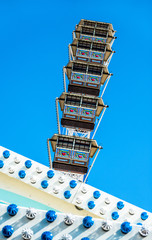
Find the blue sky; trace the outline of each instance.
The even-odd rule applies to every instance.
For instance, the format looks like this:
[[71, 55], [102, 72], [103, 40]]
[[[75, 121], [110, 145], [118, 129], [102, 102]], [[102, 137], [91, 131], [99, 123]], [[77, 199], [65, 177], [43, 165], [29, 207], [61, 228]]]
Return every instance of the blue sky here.
[[103, 148], [94, 166], [89, 178], [89, 184], [147, 210], [152, 211], [151, 201], [152, 197], [152, 127], [152, 113], [151, 109], [152, 99], [151, 56], [152, 52], [151, 45], [152, 33], [151, 29], [152, 19], [152, 2], [147, 0], [143, 1], [103, 1], [99, 0], [93, 1], [59, 1], [25, 0], [19, 1], [0, 0], [0, 7], [0, 79], [1, 86], [0, 97], [1, 114], [0, 121], [0, 145], [10, 149], [44, 164], [48, 166], [48, 158], [46, 140], [57, 132], [55, 109], [55, 97], [60, 96], [63, 90], [63, 82], [62, 67], [68, 63], [68, 45], [72, 40], [72, 31], [81, 18], [100, 21], [111, 22], [117, 32], [117, 39], [112, 47], [116, 51], [109, 66], [109, 71], [114, 74], [104, 95], [104, 102], [110, 106], [106, 112], [96, 137], [98, 143], [102, 144]]

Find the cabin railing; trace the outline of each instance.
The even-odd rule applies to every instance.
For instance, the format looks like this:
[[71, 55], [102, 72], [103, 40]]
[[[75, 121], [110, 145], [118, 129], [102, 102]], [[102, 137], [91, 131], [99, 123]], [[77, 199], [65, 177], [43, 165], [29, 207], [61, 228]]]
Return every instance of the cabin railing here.
[[86, 108], [77, 106], [67, 105], [65, 103], [63, 116], [66, 118], [74, 119], [82, 121], [94, 122], [95, 121], [96, 109]]
[[75, 84], [85, 86], [91, 87], [100, 88], [101, 78], [101, 76], [94, 75], [90, 74], [86, 74], [72, 71], [71, 74], [71, 78], [70, 82], [73, 84]]
[[79, 165], [88, 166], [89, 156], [90, 156], [90, 152], [81, 151], [70, 149], [61, 148], [57, 147], [56, 150], [55, 155], [55, 159], [54, 159], [55, 161], [64, 163], [68, 164], [72, 164]]
[[81, 34], [80, 35], [80, 39], [84, 40], [93, 41], [100, 43], [106, 43], [107, 42], [107, 38], [101, 37], [90, 36], [86, 34], [87, 35]]
[[104, 62], [104, 58], [105, 52], [95, 51], [83, 49], [77, 48], [76, 53], [76, 59], [79, 60], [85, 61], [89, 62], [87, 61], [103, 64]]

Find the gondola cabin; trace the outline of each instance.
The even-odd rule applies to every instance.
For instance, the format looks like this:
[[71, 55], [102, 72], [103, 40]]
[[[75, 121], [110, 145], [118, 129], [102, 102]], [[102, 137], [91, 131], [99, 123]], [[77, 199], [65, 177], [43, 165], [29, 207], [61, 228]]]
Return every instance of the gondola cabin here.
[[82, 19], [81, 19], [78, 25], [76, 25], [77, 30], [80, 26], [88, 26], [90, 27], [102, 29], [112, 31], [114, 34], [115, 32], [113, 28], [113, 25], [111, 23], [107, 23], [103, 22], [93, 21]]
[[[53, 168], [57, 170], [81, 174], [86, 174], [88, 170], [89, 164], [89, 158], [92, 158], [96, 152], [98, 148], [98, 146], [95, 140], [94, 140], [83, 138], [72, 136], [62, 135], [56, 134], [50, 139], [49, 140], [50, 142], [54, 153]], [[49, 164], [52, 165], [52, 164], [53, 163]]]
[[64, 127], [69, 128], [73, 128], [78, 130], [81, 129], [88, 131], [92, 131], [94, 129], [95, 123], [95, 118], [100, 115], [105, 106], [102, 99], [101, 98], [85, 96], [77, 94], [63, 93], [62, 94], [59, 99], [60, 106], [63, 113], [61, 121], [61, 125]]
[[103, 64], [108, 61], [113, 52], [110, 45], [105, 43], [101, 43], [87, 40], [89, 41], [75, 38], [70, 46], [71, 46], [73, 60], [77, 60], [81, 61], [90, 62], [97, 64]]
[[76, 61], [70, 61], [65, 68], [67, 77], [69, 81], [68, 90], [70, 92], [84, 94], [95, 96], [99, 96], [100, 90], [101, 85], [103, 85], [109, 76], [113, 75], [111, 74], [110, 74], [106, 66], [95, 66], [94, 64]]
[[113, 28], [112, 24], [103, 23], [99, 22], [95, 22], [91, 21], [81, 20], [79, 24], [76, 26], [76, 30], [74, 31], [77, 39], [78, 38], [79, 38], [83, 40], [88, 40], [103, 43], [111, 43], [115, 38], [114, 36], [115, 32], [113, 29]]

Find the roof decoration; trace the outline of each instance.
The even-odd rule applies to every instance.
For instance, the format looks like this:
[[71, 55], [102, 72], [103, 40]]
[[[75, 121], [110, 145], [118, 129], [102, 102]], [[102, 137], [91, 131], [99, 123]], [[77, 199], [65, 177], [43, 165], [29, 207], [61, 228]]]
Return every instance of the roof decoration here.
[[19, 240], [23, 239], [28, 240], [32, 239], [43, 240], [73, 240], [71, 239], [80, 240], [97, 239], [101, 240], [106, 239], [113, 239], [110, 237], [115, 236], [115, 239], [135, 239], [136, 236], [138, 240], [139, 239], [143, 239], [146, 235], [146, 239], [148, 240], [152, 239], [152, 232], [150, 226], [146, 226], [134, 224], [127, 221], [123, 222], [115, 222], [98, 219], [87, 216], [84, 217], [76, 215], [60, 213], [51, 210], [47, 211], [16, 206], [15, 209], [18, 208], [16, 215], [10, 215], [10, 209], [14, 209], [14, 204], [8, 205], [0, 204], [0, 239], [2, 240], [7, 238], [12, 239]]

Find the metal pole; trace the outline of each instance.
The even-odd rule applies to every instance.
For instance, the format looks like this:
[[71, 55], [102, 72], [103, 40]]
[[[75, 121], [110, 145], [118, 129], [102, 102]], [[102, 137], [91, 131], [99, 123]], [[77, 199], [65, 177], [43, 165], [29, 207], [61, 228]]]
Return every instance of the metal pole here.
[[70, 43], [68, 47], [69, 57], [69, 61], [71, 61], [71, 57], [70, 48]]
[[66, 79], [65, 74], [66, 70], [64, 66], [63, 68], [63, 72], [64, 84], [64, 92], [66, 92]]
[[99, 120], [96, 128], [92, 137], [92, 139], [93, 139], [97, 131], [101, 121], [105, 112], [106, 108], [105, 106], [101, 116]]
[[108, 66], [109, 65], [111, 60], [114, 53], [115, 52], [112, 52], [108, 60], [107, 61], [107, 68]]
[[113, 44], [115, 39], [113, 38], [110, 44], [111, 48]]
[[95, 157], [92, 163], [92, 165], [91, 165], [89, 170], [84, 181], [84, 183], [85, 183], [88, 177], [93, 166], [98, 155], [102, 147], [100, 145], [98, 151], [99, 152], [97, 152]]
[[111, 76], [109, 76], [107, 80], [103, 90], [101, 95], [101, 99], [102, 98], [108, 84]]
[[70, 45], [69, 43], [69, 48], [70, 60], [74, 60], [73, 55], [73, 53]]
[[52, 170], [52, 164], [51, 153], [49, 140], [48, 138], [47, 143], [48, 151], [49, 159], [50, 167]]
[[60, 135], [60, 127], [59, 114], [58, 105], [58, 101], [59, 101], [57, 97], [56, 100], [56, 108], [57, 118], [58, 132]]

